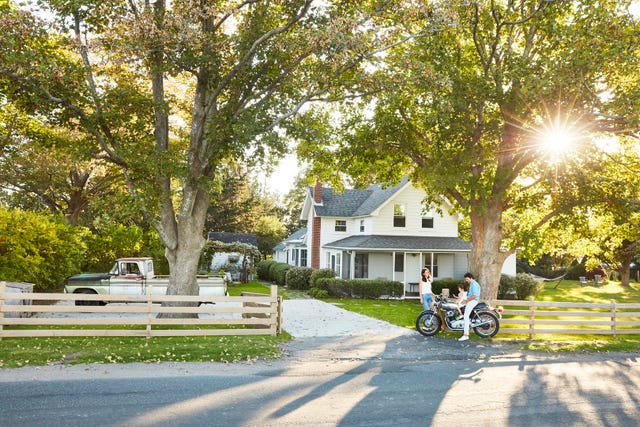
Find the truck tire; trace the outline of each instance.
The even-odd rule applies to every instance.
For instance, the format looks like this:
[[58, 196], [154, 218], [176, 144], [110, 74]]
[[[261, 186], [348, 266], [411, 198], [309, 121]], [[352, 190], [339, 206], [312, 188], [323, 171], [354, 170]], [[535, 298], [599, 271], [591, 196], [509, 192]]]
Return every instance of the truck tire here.
[[[101, 301], [92, 301], [80, 300], [76, 300], [75, 305], [78, 306], [96, 306], [103, 305], [105, 304]], [[78, 294], [92, 294], [97, 295], [97, 292], [94, 291], [89, 289], [80, 289], [82, 290], [77, 290], [73, 293]]]

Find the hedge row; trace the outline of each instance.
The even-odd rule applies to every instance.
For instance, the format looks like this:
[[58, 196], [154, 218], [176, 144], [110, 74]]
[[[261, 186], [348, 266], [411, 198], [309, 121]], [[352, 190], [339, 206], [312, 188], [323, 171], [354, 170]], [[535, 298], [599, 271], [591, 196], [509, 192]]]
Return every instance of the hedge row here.
[[320, 278], [315, 282], [314, 291], [314, 295], [322, 295], [325, 293], [320, 291], [325, 291], [327, 296], [336, 297], [346, 297], [376, 299], [384, 296], [391, 297], [399, 297], [403, 295], [403, 284], [397, 281], [381, 280], [371, 280], [361, 279], [351, 280], [336, 278]]
[[500, 281], [497, 298], [500, 299], [510, 299], [525, 300], [532, 296], [536, 296], [544, 287], [544, 283], [538, 281], [530, 275], [526, 273], [518, 273], [515, 277], [513, 276], [502, 275]]
[[256, 271], [259, 279], [275, 283], [280, 286], [286, 286], [286, 273], [292, 267], [288, 264], [279, 262], [272, 260], [264, 260], [256, 263]]

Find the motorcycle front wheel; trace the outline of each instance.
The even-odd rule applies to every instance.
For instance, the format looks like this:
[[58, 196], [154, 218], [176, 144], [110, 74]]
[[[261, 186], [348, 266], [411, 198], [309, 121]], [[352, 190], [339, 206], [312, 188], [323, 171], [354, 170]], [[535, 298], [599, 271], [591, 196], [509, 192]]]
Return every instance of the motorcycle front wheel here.
[[441, 320], [432, 310], [428, 310], [421, 313], [416, 320], [416, 328], [421, 335], [428, 336], [433, 336], [437, 334], [440, 330], [441, 326]]
[[499, 321], [497, 316], [489, 312], [484, 311], [477, 313], [477, 321], [483, 323], [479, 326], [473, 327], [475, 334], [481, 337], [486, 338], [495, 336], [499, 330]]

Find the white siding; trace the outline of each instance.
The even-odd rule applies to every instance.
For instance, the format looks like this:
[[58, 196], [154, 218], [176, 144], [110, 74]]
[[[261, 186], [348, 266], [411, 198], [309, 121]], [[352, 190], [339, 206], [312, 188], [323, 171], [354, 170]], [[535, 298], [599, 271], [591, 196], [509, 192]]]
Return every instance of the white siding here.
[[[442, 216], [432, 211], [425, 213], [425, 216], [429, 216], [434, 218], [434, 228], [422, 228], [423, 208], [422, 202], [425, 196], [424, 191], [409, 185], [397, 193], [382, 206], [376, 216], [372, 217], [372, 225], [370, 230], [366, 230], [366, 234], [391, 235], [427, 236], [446, 237], [458, 237], [458, 222], [456, 216], [448, 214], [445, 206], [444, 211]], [[394, 209], [394, 204], [401, 204], [405, 206], [405, 210], [406, 220], [405, 227], [393, 227]]]
[[[368, 258], [369, 274], [369, 279], [386, 278], [384, 279], [392, 280], [393, 268], [393, 258], [391, 253], [370, 253]], [[399, 280], [398, 278], [393, 280]]]
[[516, 254], [514, 253], [509, 256], [505, 261], [502, 267], [502, 269], [501, 273], [506, 275], [515, 276], [516, 274]]

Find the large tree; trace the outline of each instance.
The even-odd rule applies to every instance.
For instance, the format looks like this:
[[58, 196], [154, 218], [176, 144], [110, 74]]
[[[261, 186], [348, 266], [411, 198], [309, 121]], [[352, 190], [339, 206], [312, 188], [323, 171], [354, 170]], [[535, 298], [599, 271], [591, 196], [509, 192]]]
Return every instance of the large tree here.
[[29, 13], [17, 10], [2, 0], [0, 26], [0, 80], [4, 95], [22, 107], [67, 127], [83, 129], [101, 149], [99, 157], [123, 169], [127, 185], [165, 245], [170, 268], [169, 294], [195, 294], [198, 259], [205, 242], [203, 228], [215, 183], [222, 168], [232, 163], [262, 161], [285, 151], [283, 127], [307, 102], [355, 96], [364, 90], [353, 77], [362, 61], [369, 57], [381, 39], [390, 38], [390, 31], [378, 32], [374, 22], [391, 2], [286, 0], [276, 2], [263, 0], [208, 1], [42, 0], [50, 8], [58, 26], [48, 25]]
[[[432, 197], [425, 202], [435, 202], [442, 194], [455, 204], [455, 208], [470, 217], [472, 245], [470, 268], [483, 284], [485, 297], [496, 297], [503, 261], [557, 213], [550, 199], [563, 192], [553, 190], [559, 180], [566, 190], [579, 190], [579, 182], [563, 181], [590, 167], [589, 152], [597, 148], [593, 141], [599, 135], [636, 129], [640, 110], [638, 23], [627, 11], [628, 2], [583, 0], [575, 1], [470, 1], [442, 2], [441, 27], [398, 47], [387, 55], [384, 67], [370, 72], [365, 78], [380, 90], [375, 97], [345, 105], [342, 132], [327, 150], [316, 139], [306, 138], [302, 152], [307, 158], [357, 177], [357, 181], [395, 179], [407, 173], [417, 185], [423, 186]], [[564, 138], [546, 146], [552, 133], [568, 132], [570, 127], [577, 136]], [[554, 150], [570, 138], [574, 144], [572, 153], [566, 156]], [[528, 218], [521, 214], [537, 207], [545, 214]], [[505, 214], [519, 221], [509, 221], [509, 233], [505, 235]], [[419, 32], [414, 23], [404, 24], [409, 32]], [[314, 121], [323, 117], [314, 112]]]
[[123, 183], [122, 176], [117, 169], [96, 160], [92, 154], [86, 151], [86, 136], [61, 128], [51, 127], [44, 119], [22, 113], [7, 101], [0, 104], [0, 188], [3, 192], [3, 201], [9, 206], [32, 210], [48, 209], [53, 215], [63, 215], [69, 224], [83, 224], [91, 227], [90, 206], [92, 202], [98, 203], [106, 199], [113, 204], [116, 200], [114, 196], [119, 193], [118, 188]]

